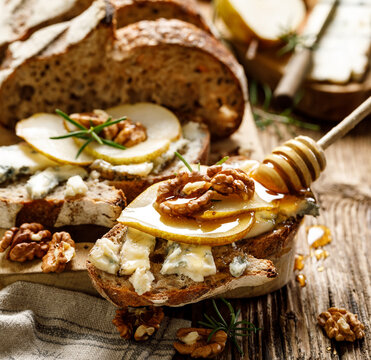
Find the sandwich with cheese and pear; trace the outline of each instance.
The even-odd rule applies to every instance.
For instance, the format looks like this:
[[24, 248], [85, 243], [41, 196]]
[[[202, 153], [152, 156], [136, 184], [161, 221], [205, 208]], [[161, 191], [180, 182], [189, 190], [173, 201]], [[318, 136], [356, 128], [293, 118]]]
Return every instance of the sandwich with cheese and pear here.
[[250, 289], [253, 296], [255, 287], [262, 289], [279, 276], [275, 263], [269, 259], [283, 257], [288, 243], [292, 242], [304, 214], [315, 215], [318, 209], [310, 192], [294, 195], [274, 193], [252, 178], [252, 172], [260, 163], [241, 157], [235, 157], [212, 166], [186, 165], [175, 178], [157, 183], [148, 188], [123, 210], [116, 226], [96, 242], [90, 253], [87, 263], [87, 268], [94, 285], [101, 295], [119, 307], [156, 306], [180, 306], [241, 289]]

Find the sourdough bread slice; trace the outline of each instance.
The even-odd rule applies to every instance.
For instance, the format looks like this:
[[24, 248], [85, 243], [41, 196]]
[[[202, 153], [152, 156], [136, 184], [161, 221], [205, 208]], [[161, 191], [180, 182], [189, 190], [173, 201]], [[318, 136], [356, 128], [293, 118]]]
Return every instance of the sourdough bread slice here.
[[126, 200], [124, 195], [121, 190], [116, 189], [104, 182], [99, 182], [95, 180], [89, 180], [85, 182], [88, 187], [87, 193], [82, 196], [65, 197], [66, 184], [59, 185], [50, 193], [44, 198], [35, 200], [30, 198], [26, 186], [26, 181], [18, 181], [5, 187], [0, 187], [0, 228], [8, 228], [28, 222], [37, 222], [49, 227], [58, 227], [68, 225], [72, 225], [93, 224], [108, 227], [112, 227], [126, 204]]
[[77, 16], [88, 8], [94, 0], [55, 0], [51, 1], [43, 0], [7, 0], [0, 2], [0, 59], [2, 58], [6, 49], [7, 45], [17, 40], [28, 38], [34, 32], [40, 28], [53, 24], [69, 20]]
[[[212, 252], [217, 270], [216, 275], [206, 276], [203, 282], [196, 282], [185, 276], [171, 275], [162, 275], [160, 271], [166, 255], [166, 241], [162, 239], [156, 239], [156, 246], [150, 257], [150, 269], [154, 277], [151, 290], [139, 296], [135, 291], [128, 276], [123, 275], [117, 276], [98, 269], [88, 259], [87, 269], [94, 285], [101, 295], [118, 307], [155, 305], [156, 306], [180, 306], [223, 294], [230, 290], [242, 287], [254, 287], [264, 285], [278, 276], [273, 263], [269, 260], [259, 259], [251, 255], [249, 243], [267, 238], [271, 244], [282, 242], [280, 246], [275, 246], [273, 253], [280, 253], [282, 244], [287, 238], [295, 235], [300, 221], [294, 221], [282, 224], [269, 234], [265, 234], [253, 239], [242, 240], [231, 245], [213, 247]], [[242, 255], [247, 256], [249, 265], [242, 275], [234, 278], [229, 271], [229, 265], [233, 258]], [[119, 223], [103, 237], [120, 246], [125, 241], [126, 227]], [[274, 254], [267, 248], [267, 253]], [[258, 255], [265, 255], [263, 251]]]
[[192, 24], [204, 30], [209, 31], [207, 24], [197, 9], [197, 3], [193, 0], [115, 0], [111, 0], [111, 2], [115, 8], [115, 16], [117, 23], [117, 28], [121, 28], [130, 24], [143, 20], [155, 20], [160, 18], [173, 19], [178, 19]]
[[163, 154], [154, 162], [153, 167], [149, 174], [144, 174], [140, 176], [121, 171], [124, 169], [129, 170], [133, 166], [128, 167], [124, 166], [112, 166], [106, 162], [99, 160], [95, 162], [91, 165], [91, 169], [98, 171], [100, 174], [100, 179], [108, 179], [110, 184], [123, 191], [129, 203], [142, 192], [152, 184], [174, 177], [177, 172], [185, 165], [175, 156], [174, 151], [180, 152], [187, 162], [191, 164], [207, 164], [208, 160], [210, 145], [210, 135], [206, 126], [202, 124], [194, 122], [187, 122], [183, 127], [183, 139], [176, 142], [171, 145], [168, 151]]
[[55, 108], [59, 108], [68, 113], [89, 111], [93, 108], [106, 108], [122, 103], [130, 103], [148, 101], [163, 105], [184, 116], [188, 115], [192, 119], [199, 117], [210, 126], [211, 134], [221, 137], [227, 136], [237, 129], [242, 119], [246, 92], [246, 81], [241, 67], [230, 52], [219, 42], [209, 34], [193, 25], [177, 20], [142, 21], [125, 27], [117, 32], [117, 39], [114, 41], [112, 19], [113, 9], [102, 0], [97, 0], [83, 13], [69, 22], [52, 25], [37, 31], [26, 41], [13, 43], [0, 71], [0, 111], [2, 115], [0, 121], [8, 127], [13, 127], [17, 121], [38, 112], [54, 112]]

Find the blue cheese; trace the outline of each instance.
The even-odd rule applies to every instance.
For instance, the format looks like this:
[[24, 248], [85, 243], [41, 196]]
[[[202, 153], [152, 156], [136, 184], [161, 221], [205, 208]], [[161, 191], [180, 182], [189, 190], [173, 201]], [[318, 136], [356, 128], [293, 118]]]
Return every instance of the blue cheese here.
[[138, 267], [129, 279], [130, 283], [134, 286], [135, 292], [139, 295], [141, 295], [151, 290], [153, 280], [155, 279], [153, 274], [148, 270], [147, 271], [145, 267]]
[[150, 270], [150, 265], [149, 254], [153, 251], [156, 241], [154, 236], [147, 234], [133, 228], [129, 228], [127, 233], [125, 242], [124, 242], [120, 252], [120, 261], [121, 259], [120, 274], [123, 275], [130, 275], [134, 273], [137, 268], [142, 268], [146, 270]]
[[248, 259], [247, 261], [246, 257], [239, 256], [235, 256], [232, 261], [229, 265], [229, 269], [232, 276], [235, 277], [239, 277], [244, 273], [247, 268], [249, 264]]
[[19, 143], [19, 144], [8, 146], [0, 146], [0, 183], [10, 180], [15, 180], [18, 175], [30, 175], [35, 173], [38, 171], [46, 169], [48, 167], [55, 166], [58, 164], [39, 153], [25, 143]]
[[175, 243], [169, 241], [168, 249], [168, 253], [161, 270], [161, 274], [166, 275], [176, 274], [179, 275], [184, 275], [196, 282], [200, 282], [204, 281], [204, 277], [216, 274], [216, 268], [210, 246], [181, 244]]
[[97, 240], [94, 246], [90, 252], [88, 258], [91, 263], [97, 268], [103, 271], [107, 272], [111, 274], [116, 274], [119, 269], [120, 265], [119, 257], [120, 245], [115, 243], [110, 240], [106, 238], [102, 238]]
[[49, 168], [32, 176], [26, 183], [26, 188], [29, 194], [32, 199], [38, 199], [43, 198], [56, 187], [59, 183], [67, 180], [71, 177], [75, 175], [79, 175], [81, 177], [87, 177], [87, 172], [83, 168], [75, 166], [68, 165], [64, 165], [59, 167]]
[[68, 197], [73, 197], [79, 195], [84, 195], [87, 193], [88, 189], [87, 185], [85, 183], [80, 175], [76, 175], [69, 178], [66, 184], [65, 196]]

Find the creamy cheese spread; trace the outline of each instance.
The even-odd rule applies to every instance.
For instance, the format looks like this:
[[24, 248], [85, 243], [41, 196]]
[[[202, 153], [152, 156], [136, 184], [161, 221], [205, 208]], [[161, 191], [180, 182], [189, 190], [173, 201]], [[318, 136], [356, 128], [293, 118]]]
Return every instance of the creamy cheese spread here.
[[143, 267], [138, 267], [135, 271], [131, 276], [129, 279], [130, 283], [132, 284], [134, 288], [136, 293], [139, 295], [141, 295], [151, 290], [151, 285], [154, 279], [154, 276], [150, 271]]
[[120, 252], [120, 264], [121, 262], [120, 271], [120, 275], [130, 275], [134, 273], [137, 268], [142, 268], [146, 270], [150, 270], [150, 265], [149, 254], [153, 251], [156, 241], [154, 236], [145, 233], [138, 230], [132, 228], [128, 228], [125, 242], [124, 242]]
[[94, 246], [90, 252], [88, 257], [91, 263], [97, 268], [103, 271], [107, 272], [111, 274], [116, 274], [119, 269], [120, 265], [119, 256], [120, 245], [115, 243], [110, 240], [106, 238], [102, 238], [97, 240]]
[[167, 275], [174, 274], [187, 276], [196, 282], [200, 282], [204, 281], [204, 277], [216, 274], [216, 268], [210, 246], [181, 244], [169, 241], [168, 249], [168, 253], [161, 270], [161, 274]]
[[73, 197], [77, 195], [84, 195], [87, 193], [88, 189], [87, 185], [85, 183], [80, 175], [76, 175], [69, 178], [66, 184], [65, 196], [68, 197]]

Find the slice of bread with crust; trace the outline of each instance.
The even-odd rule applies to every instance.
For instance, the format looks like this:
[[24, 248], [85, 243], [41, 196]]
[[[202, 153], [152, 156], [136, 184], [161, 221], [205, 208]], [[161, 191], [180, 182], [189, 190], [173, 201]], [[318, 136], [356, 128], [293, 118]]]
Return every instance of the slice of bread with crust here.
[[98, 0], [82, 14], [69, 22], [57, 24], [37, 31], [26, 41], [13, 43], [0, 71], [0, 102], [1, 122], [8, 127], [13, 127], [17, 121], [38, 112], [54, 112], [55, 108], [59, 108], [68, 113], [89, 111], [93, 108], [106, 108], [122, 103], [130, 103], [148, 101], [164, 105], [179, 114], [186, 114], [191, 118], [199, 117], [210, 126], [211, 135], [222, 137], [227, 136], [237, 129], [242, 119], [246, 94], [246, 82], [242, 68], [229, 51], [219, 42], [209, 34], [193, 25], [177, 20], [142, 21], [125, 27], [117, 32], [117, 39], [114, 39], [114, 26], [112, 22], [113, 9], [102, 0]]
[[50, 25], [69, 20], [77, 16], [88, 8], [94, 0], [55, 0], [51, 1], [39, 0], [7, 0], [0, 2], [0, 59], [2, 58], [6, 49], [7, 45], [17, 40], [21, 40], [29, 37], [32, 33], [41, 28]]
[[86, 183], [88, 187], [87, 193], [82, 196], [69, 197], [65, 197], [66, 184], [59, 185], [44, 198], [35, 200], [31, 199], [27, 191], [25, 181], [19, 181], [0, 188], [0, 228], [9, 228], [13, 226], [31, 222], [37, 222], [49, 227], [58, 227], [70, 225], [93, 224], [108, 227], [112, 227], [126, 204], [126, 200], [123, 192], [104, 182], [99, 182], [95, 180], [87, 180]]
[[[155, 305], [156, 306], [180, 306], [217, 296], [221, 296], [228, 291], [243, 287], [256, 287], [267, 284], [278, 276], [274, 263], [263, 258], [281, 253], [285, 242], [290, 241], [297, 231], [300, 220], [292, 221], [290, 220], [280, 225], [272, 232], [250, 239], [237, 241], [234, 245], [229, 245], [212, 247], [212, 252], [217, 270], [216, 275], [206, 276], [203, 282], [196, 282], [185, 276], [171, 275], [162, 275], [160, 271], [166, 255], [166, 240], [156, 238], [156, 246], [150, 257], [151, 271], [155, 278], [151, 290], [139, 296], [135, 291], [132, 285], [128, 280], [129, 276], [122, 275], [118, 276], [107, 273], [97, 268], [88, 259], [87, 269], [95, 287], [102, 296], [118, 307]], [[234, 277], [230, 274], [229, 265], [233, 258], [243, 254], [247, 256], [249, 265], [241, 277]], [[119, 223], [103, 237], [121, 245], [125, 241], [126, 227]], [[255, 252], [255, 256], [260, 254], [259, 258], [253, 256], [254, 252], [254, 243], [266, 243], [264, 250]]]
[[131, 175], [119, 172], [120, 166], [114, 167], [107, 163], [98, 160], [91, 165], [91, 169], [98, 171], [101, 179], [107, 179], [110, 184], [123, 191], [129, 203], [142, 192], [152, 184], [174, 177], [175, 175], [184, 165], [174, 154], [175, 150], [182, 154], [186, 161], [191, 164], [207, 164], [209, 155], [210, 145], [210, 133], [205, 125], [193, 122], [189, 122], [183, 126], [183, 136], [186, 141], [180, 140], [184, 145], [180, 149], [174, 149], [172, 145], [167, 152], [157, 159], [157, 165], [154, 166], [154, 170], [148, 175], [142, 176]]
[[117, 28], [121, 28], [130, 24], [143, 20], [155, 20], [160, 18], [173, 19], [178, 19], [192, 24], [204, 30], [209, 31], [209, 29], [205, 21], [197, 9], [197, 3], [193, 0], [111, 0], [111, 2], [115, 8], [115, 15], [117, 23]]

